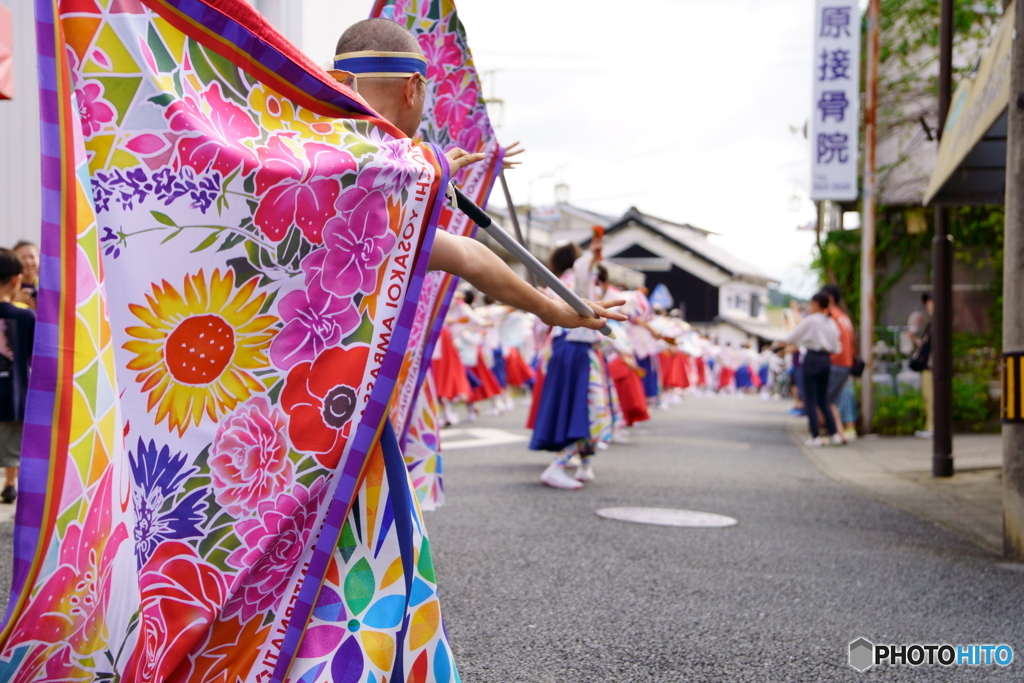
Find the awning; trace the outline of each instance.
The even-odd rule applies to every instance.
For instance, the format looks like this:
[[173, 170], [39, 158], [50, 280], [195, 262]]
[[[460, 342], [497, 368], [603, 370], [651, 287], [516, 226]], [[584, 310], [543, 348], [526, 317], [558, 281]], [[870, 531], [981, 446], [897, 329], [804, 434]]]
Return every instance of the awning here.
[[1005, 197], [1006, 134], [1015, 2], [1008, 6], [997, 28], [993, 41], [984, 55], [975, 74], [960, 84], [953, 96], [950, 110], [939, 146], [937, 160], [924, 200], [925, 205], [1002, 204]]
[[0, 3], [0, 99], [11, 99], [13, 95], [13, 17], [10, 9]]
[[785, 331], [773, 325], [755, 320], [735, 317], [726, 313], [724, 313], [718, 316], [718, 320], [722, 323], [731, 325], [750, 335], [755, 336], [768, 341], [785, 341], [787, 334]]

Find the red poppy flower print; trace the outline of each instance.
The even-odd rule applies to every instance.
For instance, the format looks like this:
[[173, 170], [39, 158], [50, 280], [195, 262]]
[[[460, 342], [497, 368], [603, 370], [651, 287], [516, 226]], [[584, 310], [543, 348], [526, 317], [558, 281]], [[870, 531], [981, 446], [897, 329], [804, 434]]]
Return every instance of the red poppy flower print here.
[[341, 452], [353, 425], [360, 413], [357, 399], [365, 368], [369, 359], [369, 348], [364, 345], [348, 349], [330, 348], [323, 352], [314, 361], [297, 364], [289, 373], [280, 397], [281, 406], [289, 416], [288, 434], [295, 450], [313, 453], [321, 464], [328, 468], [336, 467], [340, 459]]

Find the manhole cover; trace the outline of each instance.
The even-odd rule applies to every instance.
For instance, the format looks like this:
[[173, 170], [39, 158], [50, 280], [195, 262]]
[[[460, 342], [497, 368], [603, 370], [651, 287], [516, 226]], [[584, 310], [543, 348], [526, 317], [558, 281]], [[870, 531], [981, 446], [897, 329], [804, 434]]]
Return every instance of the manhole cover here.
[[729, 527], [738, 524], [737, 520], [727, 516], [704, 512], [675, 509], [632, 507], [597, 509], [596, 514], [603, 518], [633, 523], [680, 527], [711, 528]]

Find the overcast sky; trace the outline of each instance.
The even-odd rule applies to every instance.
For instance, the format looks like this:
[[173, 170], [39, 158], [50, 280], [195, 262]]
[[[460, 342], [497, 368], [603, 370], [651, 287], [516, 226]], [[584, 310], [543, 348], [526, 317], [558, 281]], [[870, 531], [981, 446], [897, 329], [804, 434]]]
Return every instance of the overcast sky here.
[[[690, 223], [721, 234], [715, 241], [783, 282], [783, 289], [808, 295], [816, 284], [807, 274], [814, 234], [795, 230], [814, 218], [813, 204], [806, 198], [809, 169], [808, 144], [790, 128], [801, 128], [808, 117], [811, 97], [813, 0], [650, 0], [570, 2], [519, 0], [512, 4], [486, 0], [457, 0], [479, 73], [498, 72], [485, 79], [485, 95], [505, 100], [498, 135], [504, 145], [520, 139], [527, 148], [521, 167], [507, 176], [516, 203], [526, 203], [531, 180], [556, 170], [570, 187], [570, 202], [616, 216], [630, 207], [670, 220]], [[329, 60], [341, 29], [368, 15], [371, 0], [305, 0], [302, 48], [319, 62]], [[531, 200], [536, 205], [552, 203], [558, 176], [534, 181]], [[801, 197], [794, 212], [793, 195]]]

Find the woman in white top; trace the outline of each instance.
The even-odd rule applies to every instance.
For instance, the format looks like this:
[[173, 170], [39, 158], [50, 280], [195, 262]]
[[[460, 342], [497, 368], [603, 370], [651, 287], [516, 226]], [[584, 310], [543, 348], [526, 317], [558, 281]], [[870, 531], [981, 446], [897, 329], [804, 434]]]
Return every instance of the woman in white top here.
[[833, 414], [827, 403], [827, 392], [830, 369], [830, 354], [838, 353], [840, 348], [839, 330], [834, 320], [826, 314], [829, 303], [828, 295], [821, 292], [813, 296], [809, 304], [809, 313], [786, 338], [788, 343], [806, 348], [806, 354], [803, 360], [803, 378], [807, 414], [811, 437], [805, 444], [816, 448], [826, 443], [820, 436], [818, 420], [818, 407], [824, 415], [830, 439], [833, 444], [844, 443], [838, 432]]

